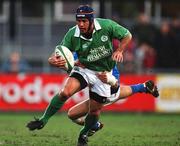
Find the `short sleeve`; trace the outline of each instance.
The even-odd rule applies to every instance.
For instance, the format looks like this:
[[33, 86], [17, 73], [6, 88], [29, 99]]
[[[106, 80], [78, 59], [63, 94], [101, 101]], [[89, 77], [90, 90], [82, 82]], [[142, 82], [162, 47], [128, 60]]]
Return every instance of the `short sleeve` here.
[[129, 30], [115, 22], [111, 20], [108, 21], [110, 21], [110, 25], [112, 29], [110, 30], [112, 30], [112, 34], [113, 38], [116, 38], [120, 40], [121, 39], [128, 35], [130, 33]]
[[61, 43], [59, 44], [65, 46], [66, 47], [70, 50], [73, 51], [72, 42], [72, 36], [70, 32], [69, 30], [65, 35]]

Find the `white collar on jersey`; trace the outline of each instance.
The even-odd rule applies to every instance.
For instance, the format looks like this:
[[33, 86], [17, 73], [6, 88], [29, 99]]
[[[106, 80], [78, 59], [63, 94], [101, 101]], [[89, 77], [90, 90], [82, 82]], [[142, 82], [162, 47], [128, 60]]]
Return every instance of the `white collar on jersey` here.
[[[95, 29], [93, 32], [94, 33], [96, 31], [101, 29], [101, 27], [99, 23], [96, 19], [94, 19], [94, 23]], [[80, 37], [80, 31], [77, 25], [76, 24], [76, 28], [75, 32], [74, 37]]]

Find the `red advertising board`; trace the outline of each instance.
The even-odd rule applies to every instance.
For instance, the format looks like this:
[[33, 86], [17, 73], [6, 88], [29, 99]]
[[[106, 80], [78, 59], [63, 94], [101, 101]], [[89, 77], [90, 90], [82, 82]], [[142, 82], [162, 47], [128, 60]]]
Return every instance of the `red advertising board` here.
[[[67, 75], [55, 74], [28, 74], [10, 75], [0, 74], [0, 110], [3, 111], [41, 111], [45, 109], [54, 94], [58, 92], [61, 89], [67, 78]], [[154, 98], [150, 95], [142, 94], [138, 93], [138, 94], [132, 96], [111, 105], [104, 107], [104, 111], [154, 111], [155, 107], [155, 102]], [[149, 79], [156, 80], [155, 76], [151, 75], [152, 76], [145, 76], [129, 75], [123, 76], [122, 74], [121, 79], [121, 84], [129, 85], [130, 84], [134, 84], [145, 81]], [[87, 98], [88, 98], [88, 89], [86, 89], [74, 95], [71, 99], [67, 101], [62, 110], [67, 110], [74, 105]]]

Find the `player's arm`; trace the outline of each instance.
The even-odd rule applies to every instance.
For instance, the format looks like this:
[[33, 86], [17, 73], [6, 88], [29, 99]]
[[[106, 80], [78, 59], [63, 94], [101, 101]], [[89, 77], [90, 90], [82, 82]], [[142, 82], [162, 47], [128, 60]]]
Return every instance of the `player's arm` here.
[[109, 72], [103, 72], [95, 74], [97, 75], [97, 76], [101, 81], [110, 85], [114, 88], [118, 87], [118, 80]]
[[116, 38], [116, 39], [120, 40], [119, 46], [118, 47], [112, 55], [112, 58], [114, 61], [121, 62], [123, 61], [123, 52], [125, 48], [126, 48], [132, 37], [131, 32], [130, 34], [129, 30], [115, 22], [111, 20], [109, 20], [109, 31], [111, 32], [112, 36], [112, 38]]
[[123, 61], [123, 54], [124, 50], [127, 46], [129, 42], [130, 42], [132, 37], [131, 33], [129, 33], [122, 39], [121, 39], [118, 47], [114, 53], [113, 52], [112, 58], [114, 61], [121, 62]]

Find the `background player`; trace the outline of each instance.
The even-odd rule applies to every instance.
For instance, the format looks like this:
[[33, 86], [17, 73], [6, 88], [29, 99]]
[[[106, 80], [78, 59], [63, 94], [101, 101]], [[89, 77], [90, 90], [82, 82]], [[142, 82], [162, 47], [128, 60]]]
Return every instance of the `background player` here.
[[[110, 98], [108, 98], [107, 102], [103, 105], [105, 106], [111, 104], [118, 101], [118, 100], [126, 98], [131, 95], [141, 92], [151, 94], [155, 97], [158, 97], [159, 95], [157, 88], [153, 81], [146, 81], [145, 83], [141, 84], [134, 85], [130, 86], [124, 86], [118, 85], [118, 81], [114, 86], [114, 89], [113, 87], [111, 88], [112, 94]], [[84, 125], [84, 116], [88, 113], [88, 109], [89, 99], [87, 99], [83, 101], [70, 108], [68, 111], [68, 116], [71, 120], [79, 125]], [[98, 121], [96, 124], [94, 124], [88, 132], [88, 136], [92, 136], [92, 135], [103, 127], [103, 125], [102, 123]], [[102, 77], [103, 79], [103, 82], [107, 82], [107, 78], [105, 74], [102, 75], [104, 76], [100, 75], [101, 79]], [[139, 87], [137, 86], [141, 86], [142, 84], [145, 88], [145, 90], [143, 91], [138, 91], [139, 89], [138, 90]], [[136, 87], [137, 89], [135, 89]]]

